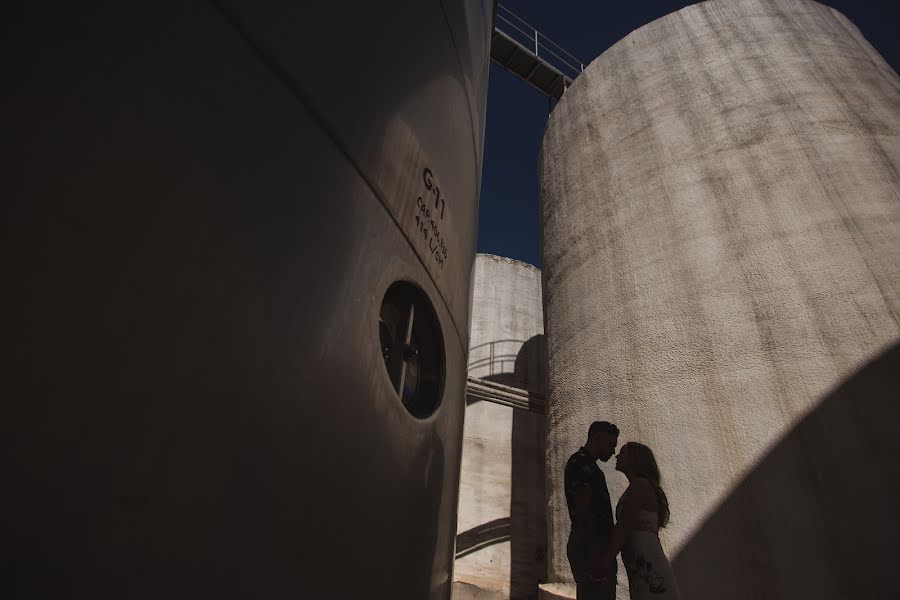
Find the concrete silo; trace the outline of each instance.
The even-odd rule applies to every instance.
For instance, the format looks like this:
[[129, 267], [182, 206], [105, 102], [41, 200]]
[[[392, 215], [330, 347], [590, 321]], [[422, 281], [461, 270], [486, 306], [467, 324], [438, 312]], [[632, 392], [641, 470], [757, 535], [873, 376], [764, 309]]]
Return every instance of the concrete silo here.
[[[657, 454], [672, 507], [672, 523], [661, 535], [687, 598], [776, 597], [888, 597], [900, 594], [900, 581], [892, 575], [897, 558], [900, 438], [897, 434], [900, 358], [900, 79], [846, 18], [828, 7], [803, 0], [715, 0], [686, 8], [635, 31], [595, 60], [564, 96], [550, 117], [541, 152], [542, 265], [549, 366], [548, 429], [548, 482], [561, 486], [563, 462], [582, 443], [587, 424], [600, 417], [618, 423], [624, 440], [645, 441]], [[549, 492], [550, 579], [563, 582], [569, 577], [564, 548], [569, 525], [561, 488]], [[604, 464], [614, 501], [626, 480]]]
[[[543, 402], [546, 376], [540, 270], [528, 264], [498, 256], [477, 254], [473, 273], [469, 363], [470, 390], [466, 407], [454, 576], [457, 599], [476, 598], [527, 598], [536, 595], [538, 581], [544, 580], [546, 548], [545, 512], [544, 427]], [[516, 399], [530, 394], [530, 410]], [[491, 401], [494, 392], [506, 405]]]
[[4, 473], [1, 525], [9, 592], [18, 597], [446, 598], [450, 597], [465, 389], [469, 287], [474, 251], [493, 1], [315, 2], [228, 0], [198, 3], [165, 0], [151, 3], [82, 2], [21, 5], [4, 18], [3, 177], [4, 342], [10, 347], [0, 404], [0, 469]]

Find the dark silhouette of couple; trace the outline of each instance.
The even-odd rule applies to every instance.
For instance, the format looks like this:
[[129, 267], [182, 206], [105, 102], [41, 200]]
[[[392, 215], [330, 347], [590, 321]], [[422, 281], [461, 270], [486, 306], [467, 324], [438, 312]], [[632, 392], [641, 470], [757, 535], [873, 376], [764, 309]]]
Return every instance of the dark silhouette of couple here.
[[659, 541], [658, 532], [669, 520], [668, 502], [660, 483], [660, 473], [652, 451], [645, 445], [631, 441], [622, 446], [616, 458], [616, 468], [628, 478], [629, 485], [617, 504], [614, 523], [610, 498], [604, 475], [596, 461], [607, 461], [615, 452], [620, 431], [614, 424], [604, 421], [596, 421], [589, 427], [587, 443], [570, 457], [566, 465], [564, 487], [572, 527], [566, 552], [577, 586], [577, 600], [614, 600], [616, 595], [616, 555], [621, 552], [629, 583], [631, 600], [679, 600], [679, 595], [673, 571]]

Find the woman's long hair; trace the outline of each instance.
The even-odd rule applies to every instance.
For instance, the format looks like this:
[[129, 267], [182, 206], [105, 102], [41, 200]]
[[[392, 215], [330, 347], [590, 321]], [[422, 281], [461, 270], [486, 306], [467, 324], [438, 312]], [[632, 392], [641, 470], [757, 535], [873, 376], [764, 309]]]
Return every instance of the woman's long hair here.
[[628, 442], [626, 445], [629, 449], [633, 473], [650, 481], [656, 493], [658, 508], [659, 528], [665, 527], [669, 520], [670, 512], [667, 498], [662, 488], [660, 472], [652, 450], [646, 445], [636, 442]]

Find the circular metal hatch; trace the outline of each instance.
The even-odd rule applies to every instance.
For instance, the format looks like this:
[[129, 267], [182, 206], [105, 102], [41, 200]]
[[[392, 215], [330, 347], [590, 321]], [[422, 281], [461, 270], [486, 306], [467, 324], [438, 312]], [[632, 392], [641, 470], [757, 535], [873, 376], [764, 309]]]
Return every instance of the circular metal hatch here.
[[437, 315], [427, 295], [412, 283], [400, 281], [392, 284], [385, 293], [379, 316], [379, 334], [381, 350], [387, 372], [393, 387], [405, 408], [416, 418], [425, 418], [434, 413], [440, 403], [443, 392], [445, 361], [443, 338]]

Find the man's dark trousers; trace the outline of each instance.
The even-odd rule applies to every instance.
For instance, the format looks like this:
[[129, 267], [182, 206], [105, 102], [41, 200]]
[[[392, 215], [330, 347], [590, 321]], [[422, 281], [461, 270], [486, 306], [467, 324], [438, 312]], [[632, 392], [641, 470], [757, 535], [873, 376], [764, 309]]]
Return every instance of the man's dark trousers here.
[[578, 533], [571, 531], [567, 546], [567, 555], [573, 575], [576, 581], [577, 600], [616, 600], [616, 576], [612, 575], [601, 582], [591, 581], [587, 574], [588, 545], [586, 540], [582, 540]]

